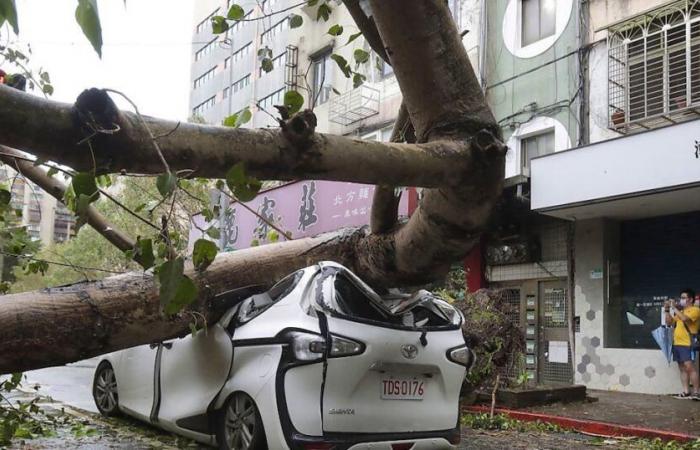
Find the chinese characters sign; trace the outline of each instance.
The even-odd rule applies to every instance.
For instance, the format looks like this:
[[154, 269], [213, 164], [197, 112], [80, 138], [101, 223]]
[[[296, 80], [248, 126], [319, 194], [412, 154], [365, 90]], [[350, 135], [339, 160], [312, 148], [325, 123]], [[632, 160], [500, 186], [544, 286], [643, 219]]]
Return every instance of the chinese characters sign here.
[[[222, 197], [221, 214], [219, 222], [221, 226], [219, 246], [224, 251], [244, 248], [269, 242], [271, 232], [274, 228], [270, 224], [295, 238], [312, 236], [346, 227], [355, 227], [369, 224], [374, 186], [342, 182], [320, 181], [304, 181], [289, 184], [260, 193], [255, 199], [242, 205], [237, 203], [229, 203], [227, 197]], [[399, 206], [399, 215], [405, 217], [408, 209], [407, 193], [403, 192]], [[202, 236], [202, 232], [195, 227], [191, 227], [189, 242], [191, 248], [196, 240]], [[197, 216], [192, 219], [201, 228], [205, 229], [209, 226], [201, 216]], [[280, 242], [285, 237], [279, 236]], [[257, 215], [248, 210], [256, 211]]]

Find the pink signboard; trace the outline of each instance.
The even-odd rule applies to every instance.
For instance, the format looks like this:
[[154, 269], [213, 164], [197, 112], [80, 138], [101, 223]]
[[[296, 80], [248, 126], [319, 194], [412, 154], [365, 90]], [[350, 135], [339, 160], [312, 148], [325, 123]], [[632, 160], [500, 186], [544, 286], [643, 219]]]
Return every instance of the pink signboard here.
[[[253, 200], [244, 204], [249, 208], [286, 233], [291, 233], [292, 238], [313, 236], [346, 227], [356, 227], [369, 224], [372, 201], [375, 186], [343, 182], [319, 181], [300, 181], [262, 192]], [[227, 197], [222, 197], [223, 201], [220, 218], [220, 231], [219, 248], [225, 251], [244, 248], [269, 242], [271, 227], [263, 220], [238, 203], [229, 203]], [[407, 216], [408, 208], [407, 193], [403, 191], [399, 205], [399, 216], [403, 217]], [[192, 225], [189, 237], [190, 250], [203, 233], [196, 227]], [[202, 216], [197, 216], [192, 219], [200, 228], [207, 229], [211, 224], [207, 224]], [[278, 240], [283, 241], [286, 237], [280, 236]]]

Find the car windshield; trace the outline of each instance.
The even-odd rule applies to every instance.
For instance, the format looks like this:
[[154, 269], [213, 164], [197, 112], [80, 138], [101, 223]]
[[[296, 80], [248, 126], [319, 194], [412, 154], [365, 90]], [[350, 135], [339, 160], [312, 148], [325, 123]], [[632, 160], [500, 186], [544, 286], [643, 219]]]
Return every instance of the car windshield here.
[[272, 305], [287, 296], [296, 286], [303, 275], [303, 271], [297, 271], [281, 280], [266, 292], [250, 297], [243, 302], [239, 310], [237, 324], [243, 324], [251, 320], [256, 317]]

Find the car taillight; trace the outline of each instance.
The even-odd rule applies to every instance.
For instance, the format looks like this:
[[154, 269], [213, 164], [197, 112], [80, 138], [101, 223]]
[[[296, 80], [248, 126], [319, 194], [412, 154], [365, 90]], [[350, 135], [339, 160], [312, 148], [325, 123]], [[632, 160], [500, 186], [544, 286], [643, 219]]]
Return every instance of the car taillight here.
[[308, 362], [322, 359], [326, 349], [326, 344], [325, 339], [321, 336], [313, 333], [297, 332], [291, 332], [287, 335], [290, 339], [290, 345], [296, 360]]
[[459, 347], [455, 348], [448, 351], [447, 355], [449, 360], [455, 363], [465, 366], [469, 370], [473, 365], [476, 359], [474, 353], [466, 345]]
[[331, 345], [329, 355], [331, 357], [342, 357], [360, 354], [364, 352], [364, 344], [347, 338], [335, 335], [331, 335]]
[[328, 443], [303, 443], [302, 445], [303, 449], [308, 450], [331, 450], [334, 448], [334, 444]]
[[391, 444], [391, 449], [394, 450], [409, 450], [414, 447], [414, 443], [412, 442], [410, 443], [401, 443]]

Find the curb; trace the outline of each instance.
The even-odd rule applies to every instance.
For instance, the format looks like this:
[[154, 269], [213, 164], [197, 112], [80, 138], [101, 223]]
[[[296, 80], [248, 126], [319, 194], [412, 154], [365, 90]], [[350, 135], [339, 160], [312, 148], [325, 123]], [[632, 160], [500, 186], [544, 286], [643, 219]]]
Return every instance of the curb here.
[[[495, 408], [494, 412], [506, 415], [515, 419], [526, 421], [537, 421], [555, 424], [564, 428], [575, 429], [573, 430], [609, 437], [637, 437], [653, 439], [659, 438], [665, 441], [672, 440], [682, 442], [696, 441], [698, 437], [682, 433], [627, 425], [623, 425], [597, 421], [530, 412], [514, 410], [503, 408]], [[461, 407], [462, 412], [485, 413], [490, 413], [490, 407], [473, 405]]]

